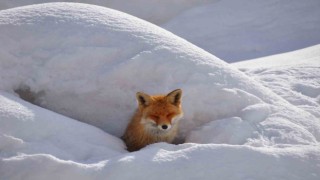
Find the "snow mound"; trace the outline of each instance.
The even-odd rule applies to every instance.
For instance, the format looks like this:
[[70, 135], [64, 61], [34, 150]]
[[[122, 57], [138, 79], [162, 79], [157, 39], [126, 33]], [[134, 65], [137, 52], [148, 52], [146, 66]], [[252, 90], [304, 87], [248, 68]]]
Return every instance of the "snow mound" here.
[[194, 142], [206, 144], [208, 143], [221, 144], [243, 144], [251, 139], [259, 139], [259, 128], [256, 126], [267, 118], [270, 113], [270, 109], [268, 105], [264, 104], [255, 104], [245, 108], [240, 111], [240, 117], [234, 117], [213, 121], [201, 127], [197, 130], [192, 131], [186, 139], [186, 142]]
[[[318, 179], [320, 159], [319, 152], [320, 128], [319, 119], [312, 114], [294, 106], [237, 69], [199, 48], [165, 30], [139, 19], [117, 11], [97, 6], [71, 3], [49, 3], [0, 11], [0, 175], [5, 179], [95, 179], [161, 179], [165, 178], [186, 179], [260, 179], [267, 173], [269, 179]], [[136, 107], [135, 94], [138, 90], [150, 93], [165, 93], [177, 88], [183, 89], [183, 108], [186, 116], [182, 119], [178, 141], [187, 143], [176, 145], [164, 143], [153, 144], [133, 153], [125, 153], [123, 144], [119, 139]], [[32, 103], [25, 102], [22, 98]]]
[[9, 94], [1, 92], [0, 97], [0, 141], [1, 157], [10, 157], [17, 154], [51, 154], [60, 159], [85, 162], [94, 162], [119, 155], [124, 152], [124, 146], [121, 140], [105, 133], [99, 129], [86, 124], [75, 121], [71, 119], [33, 105]]
[[94, 164], [81, 164], [68, 161], [63, 161], [49, 155], [40, 154], [32, 155], [24, 155], [0, 160], [2, 164], [0, 171], [4, 179], [30, 179], [34, 180], [49, 179], [56, 179], [58, 176], [60, 180], [74, 179], [85, 180], [89, 179], [91, 180], [110, 179], [114, 180], [133, 179], [145, 179], [160, 180], [164, 178], [173, 178], [178, 180], [191, 179], [201, 179], [205, 180], [218, 179], [230, 180], [239, 179], [266, 179], [286, 179], [296, 179], [317, 180], [320, 175], [319, 171], [320, 153], [319, 147], [313, 146], [304, 146], [277, 148], [254, 148], [247, 146], [213, 145], [187, 144], [176, 146], [169, 146], [166, 144], [155, 144], [146, 149], [145, 151], [128, 154], [105, 161]]
[[309, 47], [301, 50], [270, 56], [236, 63], [232, 63], [238, 68], [262, 83], [265, 86], [271, 89], [276, 93], [294, 105], [309, 112], [318, 118], [320, 118], [320, 44], [315, 46]]
[[207, 5], [197, 6], [178, 15], [162, 27], [184, 38], [206, 50], [229, 62], [233, 62], [296, 50], [320, 43], [320, 1], [316, 0], [303, 1], [297, 0], [271, 0], [267, 1], [261, 0], [254, 1], [248, 0], [243, 1], [231, 0], [224, 0]]
[[2, 0], [0, 3], [0, 10], [5, 9], [28, 5], [44, 3], [53, 2], [74, 2], [90, 4], [102, 6], [118, 10], [127, 13], [156, 24], [161, 24], [171, 19], [180, 13], [195, 6], [203, 5], [216, 0], [128, 0], [68, 0], [9, 0]]
[[[115, 0], [58, 0], [60, 2], [76, 2], [96, 5], [115, 9], [132, 15], [161, 26], [170, 31], [184, 38], [211, 53], [229, 62], [233, 62], [241, 60], [245, 60], [295, 50], [320, 43], [319, 35], [320, 29], [319, 13], [318, 8], [320, 5], [318, 0], [310, 0], [307, 2], [296, 0], [292, 1], [288, 0], [253, 1], [247, 0], [243, 1], [229, 0], [217, 1], [219, 0]], [[1, 0], [0, 3], [0, 10], [27, 5], [52, 2], [57, 2], [57, 0]]]
[[[12, 93], [17, 92], [22, 97], [26, 96], [36, 104], [72, 118], [91, 124], [119, 137], [123, 132], [136, 106], [134, 93], [138, 91], [144, 91], [152, 94], [166, 92], [176, 88], [184, 89], [183, 105], [185, 113], [185, 117], [181, 125], [181, 139], [194, 128], [215, 120], [239, 116], [246, 107], [259, 103], [265, 103], [284, 108], [279, 113], [277, 108], [273, 108], [269, 116], [263, 117], [266, 122], [273, 122], [272, 115], [287, 111], [292, 114], [296, 114], [294, 119], [285, 112], [281, 118], [286, 124], [294, 123], [307, 129], [301, 134], [308, 136], [312, 143], [319, 138], [320, 127], [308, 123], [317, 120], [310, 114], [294, 110], [283, 100], [219, 59], [168, 32], [141, 20], [113, 10], [91, 5], [63, 3], [53, 3], [25, 7], [1, 11], [0, 16], [1, 75], [0, 83], [2, 89]], [[297, 142], [293, 136], [282, 143]], [[301, 120], [307, 118], [311, 120], [307, 122]]]

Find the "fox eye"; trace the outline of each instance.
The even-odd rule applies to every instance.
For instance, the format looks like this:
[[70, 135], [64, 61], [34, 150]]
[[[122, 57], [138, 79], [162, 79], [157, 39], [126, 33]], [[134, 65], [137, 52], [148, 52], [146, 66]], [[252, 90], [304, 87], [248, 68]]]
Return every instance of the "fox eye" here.
[[159, 116], [154, 115], [150, 115], [150, 118], [156, 120], [160, 119], [159, 118]]

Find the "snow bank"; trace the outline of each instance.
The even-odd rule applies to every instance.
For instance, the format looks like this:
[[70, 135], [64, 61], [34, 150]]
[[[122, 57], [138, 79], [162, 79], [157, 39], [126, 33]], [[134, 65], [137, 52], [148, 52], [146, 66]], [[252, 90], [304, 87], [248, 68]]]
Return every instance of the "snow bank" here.
[[222, 1], [212, 0], [114, 0], [2, 0], [0, 3], [0, 9], [6, 9], [20, 6], [43, 3], [54, 2], [75, 2], [91, 4], [102, 6], [122, 11], [150, 22], [159, 25], [172, 32], [186, 39], [196, 45], [229, 62], [235, 62], [241, 60], [245, 60], [295, 50], [320, 43], [320, 23], [318, 7], [320, 6], [319, 1], [315, 0], [310, 0], [307, 2], [296, 0], [292, 1], [288, 0], [284, 1], [279, 0], [263, 1], [264, 0], [257, 1], [247, 0], [243, 1], [231, 0], [224, 0]]
[[11, 95], [1, 92], [0, 97], [0, 141], [1, 157], [10, 157], [19, 154], [50, 154], [60, 159], [85, 162], [95, 162], [99, 160], [110, 158], [119, 155], [124, 152], [124, 146], [121, 140], [105, 133], [99, 129], [83, 123], [78, 122], [69, 118], [60, 115], [31, 104]]
[[255, 59], [234, 63], [232, 64], [240, 69], [260, 82], [265, 86], [271, 89], [276, 93], [294, 105], [309, 112], [320, 119], [320, 44], [315, 46], [309, 47], [301, 50]]
[[128, 0], [68, 0], [2, 0], [0, 3], [0, 10], [5, 9], [28, 5], [44, 3], [53, 2], [76, 2], [97, 5], [106, 7], [118, 10], [135, 16], [156, 24], [161, 24], [171, 19], [180, 13], [195, 6], [203, 5], [217, 0]]
[[[294, 51], [263, 57], [258, 58], [234, 63], [231, 64], [234, 65], [242, 71], [249, 69], [268, 68], [283, 66], [282, 67], [304, 66], [308, 65], [317, 67], [320, 63], [319, 59], [320, 55], [320, 44], [313, 46]], [[300, 67], [303, 68], [305, 67]]]
[[[114, 10], [91, 5], [68, 3], [50, 3], [0, 11], [0, 91], [0, 136], [0, 175], [6, 179], [79, 179], [161, 179], [165, 178], [186, 179], [242, 179], [246, 178], [261, 179], [263, 171], [268, 173], [268, 179], [318, 179], [320, 159], [319, 152], [320, 128], [319, 119], [310, 113], [294, 106], [233, 67], [201, 49], [163, 29], [139, 19]], [[136, 106], [135, 95], [136, 91], [144, 91], [151, 94], [167, 92], [176, 88], [182, 88], [184, 93], [183, 100], [184, 118], [181, 122], [181, 131], [177, 140], [189, 142], [179, 145], [160, 143], [151, 145], [137, 152], [124, 154], [124, 146], [118, 138], [123, 132]], [[19, 99], [17, 95], [48, 110], [38, 107]], [[95, 126], [103, 130], [98, 129], [87, 124]], [[65, 115], [59, 115], [50, 111]]]
[[[183, 105], [185, 114], [180, 134], [182, 138], [192, 129], [214, 120], [239, 116], [242, 110], [251, 105], [263, 103], [273, 104], [270, 115], [288, 111], [296, 114], [294, 119], [284, 113], [282, 118], [284, 122], [296, 123], [308, 129], [302, 133], [314, 143], [314, 138], [318, 138], [320, 126], [311, 125], [301, 120], [307, 118], [312, 122], [317, 120], [310, 114], [293, 110], [286, 102], [219, 59], [164, 30], [138, 19], [113, 10], [100, 7], [80, 4], [53, 3], [0, 11], [0, 17], [1, 75], [1, 89], [11, 92], [16, 91], [22, 96], [32, 97], [33, 103], [98, 127], [116, 136], [121, 136], [136, 106], [135, 95], [136, 91], [144, 91], [152, 94], [166, 92], [176, 88], [184, 89]], [[268, 115], [264, 120], [272, 122]], [[284, 109], [279, 112], [278, 106]], [[308, 134], [310, 130], [315, 136]]]
[[59, 179], [63, 180], [72, 179], [84, 180], [109, 179], [115, 180], [132, 179], [145, 179], [160, 180], [168, 178], [173, 178], [178, 180], [191, 179], [201, 179], [205, 180], [218, 179], [230, 180], [239, 179], [283, 179], [298, 180], [302, 179], [311, 180], [315, 180], [319, 179], [320, 175], [319, 171], [320, 153], [319, 147], [313, 146], [303, 146], [279, 148], [254, 148], [246, 146], [214, 145], [187, 144], [176, 146], [170, 146], [166, 144], [157, 144], [151, 146], [143, 151], [128, 154], [95, 164], [81, 164], [57, 159], [49, 155], [22, 155], [17, 157], [2, 159], [0, 171], [4, 179], [30, 179], [34, 180], [49, 179]]
[[186, 11], [174, 18], [162, 27], [184, 38], [206, 50], [229, 62], [250, 59], [299, 49], [320, 43], [320, 1], [316, 0], [303, 1], [297, 0], [268, 0], [270, 1], [258, 0], [254, 1], [250, 0], [241, 1], [233, 0], [223, 0], [208, 5], [198, 6]]

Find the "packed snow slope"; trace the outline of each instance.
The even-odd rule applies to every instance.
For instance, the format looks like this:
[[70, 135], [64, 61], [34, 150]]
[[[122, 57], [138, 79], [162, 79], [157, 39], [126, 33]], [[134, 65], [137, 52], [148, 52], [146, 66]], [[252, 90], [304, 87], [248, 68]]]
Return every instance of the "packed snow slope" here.
[[118, 10], [132, 15], [156, 24], [162, 24], [170, 20], [182, 12], [193, 7], [206, 4], [208, 3], [218, 1], [216, 0], [0, 0], [0, 10], [5, 9], [28, 5], [44, 3], [53, 2], [76, 2], [97, 5], [106, 7]]
[[6, 9], [20, 6], [50, 2], [77, 2], [97, 5], [119, 10], [161, 26], [211, 53], [228, 62], [233, 62], [286, 52], [303, 48], [320, 43], [320, 0], [314, 0], [303, 1], [299, 0], [270, 0], [268, 1], [260, 0], [171, 0], [68, 0], [2, 0], [0, 3], [0, 9]]
[[194, 44], [219, 57], [228, 62], [232, 62], [249, 59], [291, 51], [318, 44], [320, 43], [320, 0], [314, 0], [303, 1], [299, 0], [240, 0], [222, 0], [207, 5], [197, 6], [182, 13], [174, 18], [162, 27], [186, 39]]
[[310, 47], [297, 51], [266, 57], [234, 63], [232, 64], [237, 67], [273, 91], [294, 105], [309, 112], [319, 118], [320, 118], [320, 45]]
[[[294, 106], [240, 71], [205, 51], [163, 29], [142, 20], [117, 11], [97, 6], [75, 3], [51, 3], [23, 7], [0, 11], [0, 168], [1, 178], [8, 179], [139, 179], [230, 179], [319, 179], [320, 157], [320, 126], [319, 119], [311, 113]], [[165, 93], [176, 88], [183, 89], [183, 107], [185, 115], [181, 122], [178, 142], [186, 142], [179, 145], [161, 143], [153, 144], [135, 153], [127, 153], [120, 137], [136, 107], [135, 94], [138, 90], [150, 93]]]

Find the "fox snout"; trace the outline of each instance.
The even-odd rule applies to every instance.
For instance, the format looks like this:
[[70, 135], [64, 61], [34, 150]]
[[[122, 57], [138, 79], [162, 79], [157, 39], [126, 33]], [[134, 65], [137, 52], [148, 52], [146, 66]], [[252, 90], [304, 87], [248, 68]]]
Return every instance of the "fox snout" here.
[[158, 128], [162, 130], [170, 130], [171, 126], [170, 124], [161, 124], [163, 125], [158, 125]]
[[155, 131], [153, 130], [163, 131], [161, 132], [169, 131], [173, 126], [174, 125], [169, 122], [171, 121], [165, 121], [159, 122], [158, 120], [158, 122], [150, 118], [143, 118], [141, 122], [141, 124], [145, 124], [144, 125], [147, 129]]

